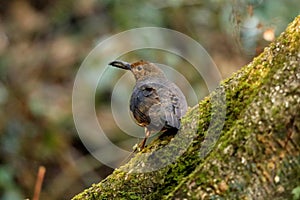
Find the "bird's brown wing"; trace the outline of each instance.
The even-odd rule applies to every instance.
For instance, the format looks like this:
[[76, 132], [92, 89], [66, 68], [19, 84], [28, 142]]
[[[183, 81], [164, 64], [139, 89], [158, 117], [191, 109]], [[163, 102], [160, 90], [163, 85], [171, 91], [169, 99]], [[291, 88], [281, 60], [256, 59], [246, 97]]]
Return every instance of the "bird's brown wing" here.
[[130, 109], [137, 123], [141, 126], [146, 126], [150, 124], [151, 122], [149, 111], [155, 105], [159, 105], [160, 101], [155, 89], [152, 87], [148, 85], [142, 85], [141, 87], [137, 87], [135, 88], [131, 97], [130, 104]]
[[162, 120], [165, 121], [165, 127], [168, 128], [175, 128], [179, 129], [180, 125], [180, 119], [182, 115], [182, 109], [181, 111], [180, 101], [176, 93], [170, 89], [165, 87], [159, 89], [162, 91], [157, 92], [164, 98], [160, 98], [162, 99], [161, 104], [161, 109], [164, 113], [161, 116]]
[[130, 103], [130, 108], [137, 123], [142, 126], [149, 126], [146, 128], [153, 129], [159, 131], [166, 128], [175, 128], [179, 129], [180, 125], [180, 119], [182, 115], [182, 109], [181, 111], [180, 101], [176, 93], [169, 88], [161, 84], [151, 83], [153, 84], [145, 84], [135, 88], [132, 95]]

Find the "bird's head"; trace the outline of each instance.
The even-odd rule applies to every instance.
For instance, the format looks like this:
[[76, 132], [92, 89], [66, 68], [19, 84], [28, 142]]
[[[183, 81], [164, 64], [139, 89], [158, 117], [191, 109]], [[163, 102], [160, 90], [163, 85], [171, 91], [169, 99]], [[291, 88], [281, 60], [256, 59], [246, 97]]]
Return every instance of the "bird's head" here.
[[127, 70], [130, 70], [133, 74], [135, 78], [137, 81], [152, 77], [163, 78], [165, 77], [163, 71], [154, 64], [146, 61], [140, 61], [132, 63], [131, 64], [123, 61], [114, 61], [108, 64], [110, 65], [119, 68]]

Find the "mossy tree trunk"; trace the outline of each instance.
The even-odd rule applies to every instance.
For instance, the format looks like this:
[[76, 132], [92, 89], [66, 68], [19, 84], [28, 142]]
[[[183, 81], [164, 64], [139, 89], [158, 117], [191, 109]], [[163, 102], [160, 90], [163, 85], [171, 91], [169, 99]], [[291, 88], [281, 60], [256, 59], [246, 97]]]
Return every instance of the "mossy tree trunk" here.
[[[238, 199], [291, 199], [296, 197], [300, 189], [300, 135], [300, 19], [299, 15], [288, 27], [284, 33], [249, 64], [230, 78], [226, 80], [209, 96], [189, 111], [187, 115], [182, 121], [182, 127], [176, 137], [180, 139], [171, 139], [173, 136], [164, 136], [151, 143], [144, 151], [137, 154], [125, 165], [115, 171], [104, 180], [74, 197], [74, 200], [83, 199]], [[161, 149], [168, 149], [162, 153], [154, 154]], [[157, 165], [151, 169], [150, 163]]]

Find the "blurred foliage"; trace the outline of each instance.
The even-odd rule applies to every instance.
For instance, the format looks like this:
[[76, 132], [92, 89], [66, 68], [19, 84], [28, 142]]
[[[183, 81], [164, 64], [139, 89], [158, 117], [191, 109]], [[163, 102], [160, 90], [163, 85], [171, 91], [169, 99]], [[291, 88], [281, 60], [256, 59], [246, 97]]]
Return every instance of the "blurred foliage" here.
[[[213, 0], [204, 2], [193, 0], [142, 1], [132, 0], [127, 1], [93, 0], [14, 0], [8, 1], [0, 0], [0, 144], [0, 199], [23, 199], [32, 197], [38, 168], [42, 165], [46, 167], [46, 175], [43, 186], [41, 199], [67, 199], [87, 187], [108, 175], [112, 170], [91, 157], [78, 138], [72, 117], [71, 101], [73, 81], [80, 64], [98, 42], [118, 32], [133, 28], [147, 26], [156, 26], [174, 29], [190, 36], [204, 46], [218, 66], [225, 78], [256, 55], [286, 27], [287, 23], [299, 14], [300, 6], [298, 0], [281, 1], [277, 0], [256, 0], [231, 1]], [[111, 86], [99, 93], [96, 98], [97, 109], [102, 111], [101, 119], [113, 133], [121, 133], [112, 120], [111, 112], [105, 105], [109, 104], [111, 92]], [[193, 76], [194, 72], [186, 72], [190, 83], [199, 83], [199, 78]], [[166, 55], [162, 60], [166, 59], [173, 60], [174, 65], [180, 70], [180, 62]], [[152, 52], [140, 52], [141, 60]], [[115, 135], [116, 141], [123, 137]]]

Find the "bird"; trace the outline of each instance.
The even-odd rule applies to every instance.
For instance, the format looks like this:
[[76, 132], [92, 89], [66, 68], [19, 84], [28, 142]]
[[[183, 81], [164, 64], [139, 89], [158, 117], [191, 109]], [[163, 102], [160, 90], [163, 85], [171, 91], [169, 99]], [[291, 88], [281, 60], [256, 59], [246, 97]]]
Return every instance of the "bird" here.
[[153, 63], [141, 60], [131, 63], [117, 60], [109, 63], [111, 66], [129, 71], [133, 74], [136, 81], [130, 100], [130, 104], [129, 107], [135, 122], [138, 125], [145, 128], [145, 136], [141, 143], [137, 145], [140, 150], [144, 149], [146, 142], [150, 135], [154, 134], [154, 133], [170, 131], [177, 133], [180, 127], [181, 119], [185, 114], [188, 108], [186, 99], [184, 95], [177, 85], [169, 80], [167, 78], [161, 69]]

